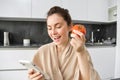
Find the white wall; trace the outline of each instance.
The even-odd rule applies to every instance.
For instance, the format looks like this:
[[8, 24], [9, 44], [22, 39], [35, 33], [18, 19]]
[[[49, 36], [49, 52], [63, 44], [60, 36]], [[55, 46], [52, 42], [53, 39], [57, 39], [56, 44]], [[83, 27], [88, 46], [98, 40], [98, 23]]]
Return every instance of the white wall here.
[[116, 53], [116, 62], [115, 65], [116, 63], [115, 68], [115, 78], [120, 78], [120, 0], [117, 0], [117, 40]]
[[117, 0], [108, 0], [108, 6], [109, 8], [117, 5]]

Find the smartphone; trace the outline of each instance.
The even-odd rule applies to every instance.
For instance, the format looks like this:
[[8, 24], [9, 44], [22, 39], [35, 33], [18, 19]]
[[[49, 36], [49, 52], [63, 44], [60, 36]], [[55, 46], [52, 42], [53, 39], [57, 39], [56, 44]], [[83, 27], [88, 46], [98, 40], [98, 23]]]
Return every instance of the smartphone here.
[[25, 60], [19, 60], [19, 63], [26, 67], [28, 69], [33, 69], [37, 72], [39, 72], [44, 76], [45, 80], [50, 80], [50, 76], [49, 78], [48, 74], [45, 73], [33, 63], [29, 61]]

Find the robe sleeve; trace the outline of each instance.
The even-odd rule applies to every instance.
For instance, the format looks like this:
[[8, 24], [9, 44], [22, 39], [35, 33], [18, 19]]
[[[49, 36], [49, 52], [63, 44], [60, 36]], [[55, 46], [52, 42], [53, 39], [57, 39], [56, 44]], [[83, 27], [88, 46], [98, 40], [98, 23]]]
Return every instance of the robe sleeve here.
[[[38, 50], [35, 54], [32, 61], [35, 65], [43, 71], [44, 71], [41, 65], [42, 65], [41, 62], [40, 54], [41, 50], [39, 48]], [[45, 79], [44, 78], [44, 77], [40, 80], [47, 80]], [[46, 76], [48, 76], [47, 74]]]
[[40, 58], [41, 60], [40, 55], [41, 55], [40, 52], [42, 53], [42, 50], [41, 52], [40, 47], [35, 54], [33, 58], [32, 62], [39, 67], [42, 68], [41, 65], [41, 61]]

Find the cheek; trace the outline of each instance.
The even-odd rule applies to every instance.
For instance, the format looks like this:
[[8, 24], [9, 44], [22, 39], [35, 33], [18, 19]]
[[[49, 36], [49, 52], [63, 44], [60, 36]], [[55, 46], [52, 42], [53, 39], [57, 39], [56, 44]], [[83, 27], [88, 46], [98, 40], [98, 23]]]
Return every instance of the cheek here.
[[51, 33], [52, 32], [48, 31], [48, 34], [51, 38]]
[[67, 35], [68, 37], [68, 30], [66, 29], [62, 29], [64, 30], [61, 30], [60, 34], [66, 37]]

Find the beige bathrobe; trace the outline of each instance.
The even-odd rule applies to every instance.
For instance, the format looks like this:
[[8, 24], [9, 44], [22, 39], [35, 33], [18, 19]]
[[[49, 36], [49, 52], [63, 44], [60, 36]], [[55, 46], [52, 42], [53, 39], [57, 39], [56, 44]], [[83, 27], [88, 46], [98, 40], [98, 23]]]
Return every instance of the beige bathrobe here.
[[[44, 71], [43, 72], [47, 73], [49, 75], [50, 79], [51, 80], [80, 80], [80, 70], [78, 65], [78, 61], [79, 62], [76, 54], [74, 49], [73, 48], [70, 44], [71, 43], [69, 43], [66, 48], [62, 53], [61, 51], [62, 55], [58, 56], [57, 54], [56, 45], [54, 43], [50, 43], [45, 45], [44, 45], [39, 48], [33, 59], [34, 64], [35, 64], [40, 68]], [[96, 71], [95, 71], [93, 66], [91, 60], [90, 56], [86, 49], [84, 50], [86, 50], [86, 54], [88, 57], [89, 62], [90, 66], [90, 80], [100, 80], [100, 78]]]

